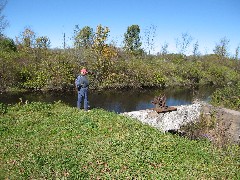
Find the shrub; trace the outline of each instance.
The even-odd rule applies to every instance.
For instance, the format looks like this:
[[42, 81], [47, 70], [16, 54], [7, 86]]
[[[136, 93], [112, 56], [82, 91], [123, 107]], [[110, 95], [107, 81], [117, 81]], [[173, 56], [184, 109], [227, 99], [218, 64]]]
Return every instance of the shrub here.
[[230, 124], [226, 125], [224, 122], [217, 118], [216, 113], [217, 112], [212, 111], [208, 114], [201, 113], [201, 114], [198, 121], [190, 123], [181, 127], [181, 131], [185, 132], [184, 133], [184, 136], [188, 137], [190, 139], [195, 140], [206, 139], [212, 142], [213, 145], [217, 147], [227, 147], [230, 143], [230, 135], [227, 131], [229, 130]]
[[237, 110], [240, 110], [240, 82], [238, 82], [238, 83], [234, 85], [230, 85], [223, 88], [219, 89], [215, 92], [213, 94], [211, 98], [211, 103], [214, 105], [218, 106], [222, 106]]
[[17, 48], [13, 40], [9, 38], [7, 38], [0, 36], [0, 51], [5, 51], [10, 52], [14, 51], [14, 53], [17, 49]]

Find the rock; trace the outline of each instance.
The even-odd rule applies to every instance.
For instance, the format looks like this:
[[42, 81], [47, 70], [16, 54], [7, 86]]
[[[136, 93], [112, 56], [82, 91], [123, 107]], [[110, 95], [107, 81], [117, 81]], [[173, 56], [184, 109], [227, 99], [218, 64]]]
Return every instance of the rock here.
[[187, 124], [187, 123], [199, 121], [200, 116], [201, 112], [207, 116], [212, 116], [215, 112], [216, 119], [220, 120], [221, 124], [226, 125], [225, 131], [232, 137], [231, 141], [239, 143], [240, 131], [240, 112], [223, 108], [219, 108], [212, 106], [207, 103], [197, 101], [190, 105], [177, 106], [177, 111], [168, 112], [164, 113], [158, 113], [154, 111], [149, 109], [137, 111], [127, 112], [122, 113], [121, 115], [128, 116], [136, 119], [140, 121], [158, 129], [163, 132], [172, 131], [179, 131], [180, 127]]
[[149, 109], [145, 110], [135, 111], [122, 113], [122, 115], [131, 116], [129, 117], [135, 118], [144, 123], [146, 123], [150, 125], [159, 129], [164, 132], [170, 130], [175, 129], [179, 129], [181, 125], [194, 121], [198, 119], [200, 114], [200, 110], [202, 105], [199, 103], [195, 103], [191, 105], [185, 105], [179, 106], [177, 107], [177, 111], [168, 112], [164, 113], [159, 113], [159, 114], [154, 111]]

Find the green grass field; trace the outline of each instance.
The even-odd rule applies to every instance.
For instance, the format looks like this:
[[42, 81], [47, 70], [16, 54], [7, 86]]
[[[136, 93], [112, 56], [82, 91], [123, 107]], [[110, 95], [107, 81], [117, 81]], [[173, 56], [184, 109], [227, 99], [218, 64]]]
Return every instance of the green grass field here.
[[89, 112], [87, 112], [70, 107], [59, 102], [52, 104], [48, 104], [35, 102], [28, 104], [18, 104], [10, 106], [6, 109], [1, 103], [0, 116], [0, 179], [240, 179], [240, 152], [239, 146], [232, 145], [225, 149], [218, 149], [206, 140], [197, 141], [193, 141], [173, 135], [161, 133], [156, 129], [152, 128], [137, 121], [117, 114], [100, 109], [94, 109]]

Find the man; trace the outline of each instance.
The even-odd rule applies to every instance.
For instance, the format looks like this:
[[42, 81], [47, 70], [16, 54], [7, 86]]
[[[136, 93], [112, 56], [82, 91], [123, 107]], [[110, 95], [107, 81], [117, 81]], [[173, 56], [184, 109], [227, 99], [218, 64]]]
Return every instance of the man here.
[[82, 74], [78, 76], [75, 81], [75, 85], [77, 89], [78, 92], [77, 107], [78, 108], [80, 109], [81, 107], [82, 99], [84, 99], [84, 110], [87, 111], [88, 111], [88, 90], [89, 82], [87, 76], [88, 71], [86, 70], [88, 69], [85, 68], [81, 69], [80, 73]]

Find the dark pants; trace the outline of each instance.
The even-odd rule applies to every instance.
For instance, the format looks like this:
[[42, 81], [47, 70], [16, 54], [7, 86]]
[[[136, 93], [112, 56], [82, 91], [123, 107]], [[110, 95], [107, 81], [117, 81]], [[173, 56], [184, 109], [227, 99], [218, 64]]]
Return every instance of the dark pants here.
[[82, 100], [84, 100], [84, 110], [88, 110], [88, 88], [81, 88], [78, 92], [77, 109], [78, 107], [80, 110], [81, 106]]

